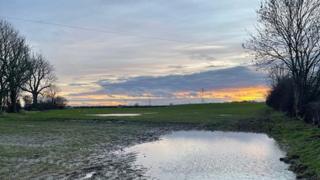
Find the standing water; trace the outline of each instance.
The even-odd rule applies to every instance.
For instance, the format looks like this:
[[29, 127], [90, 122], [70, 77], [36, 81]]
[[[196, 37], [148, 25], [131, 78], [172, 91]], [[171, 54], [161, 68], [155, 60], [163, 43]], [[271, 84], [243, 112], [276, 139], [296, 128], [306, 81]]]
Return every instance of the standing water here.
[[137, 153], [136, 165], [146, 168], [146, 174], [150, 179], [177, 180], [181, 179], [214, 180], [292, 180], [296, 177], [292, 172], [288, 170], [288, 166], [278, 159], [286, 155], [279, 147], [275, 141], [264, 134], [248, 133], [219, 132], [201, 131], [177, 131], [163, 137], [158, 141], [137, 145], [127, 149], [126, 151], [132, 153]]

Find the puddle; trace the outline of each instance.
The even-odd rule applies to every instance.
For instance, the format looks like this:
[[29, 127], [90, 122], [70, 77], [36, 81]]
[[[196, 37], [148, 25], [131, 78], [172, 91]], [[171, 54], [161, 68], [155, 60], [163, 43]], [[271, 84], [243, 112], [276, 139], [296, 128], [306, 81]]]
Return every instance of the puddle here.
[[142, 167], [147, 168], [146, 176], [152, 179], [162, 179], [167, 180], [188, 179], [207, 180], [211, 179], [220, 180], [275, 180], [293, 180], [297, 177], [291, 171], [287, 170], [289, 166], [278, 160], [279, 158], [284, 157], [285, 153], [281, 150], [275, 141], [264, 134], [248, 133], [218, 132], [202, 131], [178, 131], [161, 137], [161, 140], [153, 142], [137, 145], [126, 149], [125, 153], [137, 153], [135, 164]]
[[123, 114], [88, 114], [88, 116], [105, 117], [130, 117], [141, 116], [141, 114], [137, 113], [125, 113]]

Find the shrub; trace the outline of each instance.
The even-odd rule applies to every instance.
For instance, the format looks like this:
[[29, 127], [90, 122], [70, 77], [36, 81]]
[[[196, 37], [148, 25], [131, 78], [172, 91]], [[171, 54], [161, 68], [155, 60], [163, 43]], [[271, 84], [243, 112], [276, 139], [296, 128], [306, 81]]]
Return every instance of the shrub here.
[[293, 83], [291, 79], [286, 77], [287, 78], [283, 78], [277, 82], [278, 83], [274, 85], [268, 95], [266, 101], [267, 105], [277, 110], [285, 112], [290, 115], [293, 114], [293, 89]]

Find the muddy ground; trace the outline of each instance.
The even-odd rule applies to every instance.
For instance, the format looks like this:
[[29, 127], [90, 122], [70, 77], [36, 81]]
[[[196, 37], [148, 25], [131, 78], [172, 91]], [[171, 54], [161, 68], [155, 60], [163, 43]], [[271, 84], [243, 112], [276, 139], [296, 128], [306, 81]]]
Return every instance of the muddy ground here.
[[195, 129], [195, 127], [190, 127], [178, 125], [154, 125], [138, 123], [132, 123], [117, 121], [110, 121], [106, 122], [96, 121], [88, 121], [42, 122], [22, 121], [18, 123], [2, 123], [0, 137], [0, 179], [147, 179], [144, 175], [144, 169], [134, 165], [135, 155], [122, 153], [122, 149], [135, 144], [156, 140], [162, 135], [174, 130], [178, 130]]

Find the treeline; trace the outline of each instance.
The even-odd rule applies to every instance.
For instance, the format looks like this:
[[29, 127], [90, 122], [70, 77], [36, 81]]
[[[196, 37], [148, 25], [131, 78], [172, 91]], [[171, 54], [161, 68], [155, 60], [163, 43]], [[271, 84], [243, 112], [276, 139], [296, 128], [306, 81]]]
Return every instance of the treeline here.
[[17, 112], [21, 109], [21, 105], [24, 104], [24, 107], [29, 110], [34, 109], [42, 109], [61, 108], [65, 106], [67, 101], [66, 99], [57, 95], [58, 89], [54, 84], [56, 77], [52, 65], [40, 54], [33, 53], [25, 38], [18, 33], [11, 24], [4, 20], [0, 20], [0, 112], [4, 111], [11, 112]]
[[[286, 113], [290, 116], [297, 116], [303, 119], [308, 123], [312, 123], [320, 127], [320, 89], [314, 89], [315, 87], [308, 86], [304, 91], [303, 98], [300, 100], [302, 101], [298, 111], [299, 114], [296, 114], [295, 107], [295, 101], [296, 95], [295, 88], [295, 81], [288, 71], [282, 67], [275, 66], [270, 73], [271, 79], [272, 81], [271, 90], [268, 95], [266, 101], [267, 105], [275, 109]], [[317, 76], [317, 81], [320, 81], [320, 76]]]
[[259, 19], [256, 33], [252, 35], [245, 47], [253, 51], [256, 58], [258, 65], [263, 67], [269, 70], [272, 81], [272, 89], [267, 98], [267, 104], [272, 107], [278, 110], [283, 111], [292, 116], [299, 117], [309, 123], [320, 124], [320, 0], [265, 0], [258, 11], [258, 15]]

